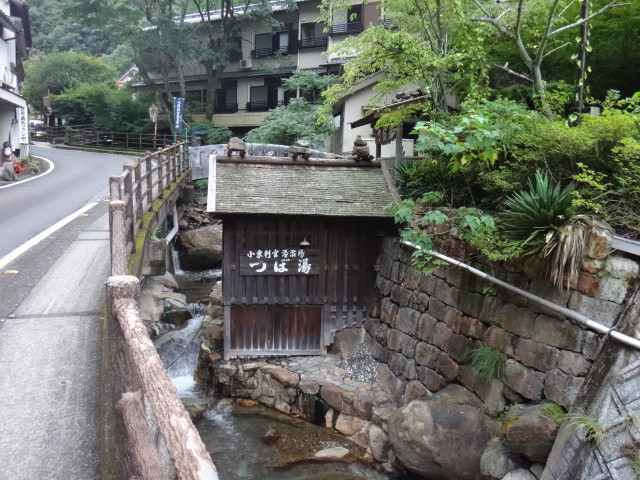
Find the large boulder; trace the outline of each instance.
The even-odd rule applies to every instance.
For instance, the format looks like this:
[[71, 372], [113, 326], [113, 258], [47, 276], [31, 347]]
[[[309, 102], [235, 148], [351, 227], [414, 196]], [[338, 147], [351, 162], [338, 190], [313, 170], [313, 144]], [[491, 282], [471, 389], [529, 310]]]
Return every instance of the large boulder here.
[[178, 242], [177, 242], [180, 265], [183, 269], [190, 270], [205, 270], [214, 268], [218, 268], [222, 260], [222, 225], [218, 224], [214, 224], [198, 229], [181, 232], [178, 236]]
[[515, 406], [510, 409], [508, 417], [502, 430], [502, 443], [512, 451], [534, 462], [546, 463], [547, 458], [552, 448], [558, 433], [559, 425], [549, 414], [545, 413], [545, 404], [525, 407], [521, 406]]
[[446, 389], [429, 398], [420, 398], [397, 410], [392, 414], [388, 424], [389, 439], [396, 459], [408, 470], [424, 476], [432, 480], [480, 480], [484, 478], [480, 470], [480, 461], [488, 443], [497, 431], [497, 425], [476, 406], [472, 404], [473, 395], [463, 389]]

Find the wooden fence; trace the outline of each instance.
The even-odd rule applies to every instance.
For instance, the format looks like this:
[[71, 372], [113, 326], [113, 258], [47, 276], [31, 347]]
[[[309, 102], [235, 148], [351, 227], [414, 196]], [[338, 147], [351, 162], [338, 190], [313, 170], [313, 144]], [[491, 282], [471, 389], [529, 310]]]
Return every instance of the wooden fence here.
[[148, 480], [218, 480], [217, 472], [156, 351], [141, 320], [138, 304], [140, 285], [139, 278], [127, 274], [127, 259], [134, 248], [136, 235], [144, 215], [158, 198], [162, 198], [165, 187], [178, 179], [187, 168], [187, 153], [185, 144], [177, 144], [152, 154], [148, 154], [132, 165], [125, 165], [121, 175], [110, 178], [110, 222], [112, 269], [107, 285], [107, 291], [110, 391], [115, 407], [113, 437], [120, 478]]

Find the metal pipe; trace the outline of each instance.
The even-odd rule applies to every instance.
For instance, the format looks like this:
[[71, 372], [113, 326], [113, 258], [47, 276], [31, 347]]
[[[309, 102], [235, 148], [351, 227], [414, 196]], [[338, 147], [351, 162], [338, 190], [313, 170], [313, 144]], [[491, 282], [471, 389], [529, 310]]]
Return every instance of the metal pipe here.
[[[605, 326], [590, 319], [584, 315], [567, 308], [560, 306], [501, 280], [471, 266], [452, 258], [432, 250], [427, 252], [430, 255], [453, 265], [458, 266], [478, 276], [504, 288], [557, 312], [599, 333], [605, 334], [630, 347], [640, 350], [640, 340], [621, 333], [616, 331], [612, 328]], [[420, 246], [408, 241], [403, 241], [404, 244], [418, 250], [423, 250]]]
[[173, 225], [172, 229], [167, 235], [165, 239], [167, 244], [168, 245], [172, 240], [178, 231], [179, 227], [178, 215], [177, 214], [177, 209], [174, 208], [173, 219]]

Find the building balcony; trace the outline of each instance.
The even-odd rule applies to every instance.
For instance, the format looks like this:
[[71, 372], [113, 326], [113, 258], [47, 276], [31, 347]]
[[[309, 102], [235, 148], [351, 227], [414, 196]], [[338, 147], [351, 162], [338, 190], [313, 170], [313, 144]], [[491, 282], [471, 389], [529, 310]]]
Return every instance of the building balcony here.
[[236, 103], [225, 103], [220, 105], [216, 105], [214, 111], [216, 113], [236, 113], [238, 110], [238, 104]]
[[249, 112], [265, 112], [274, 108], [285, 105], [285, 101], [251, 101], [246, 103], [246, 110]]
[[339, 36], [352, 35], [360, 33], [364, 30], [364, 26], [362, 22], [351, 22], [344, 24], [338, 24], [330, 26], [329, 36]]
[[299, 41], [299, 49], [323, 48], [327, 47], [328, 43], [328, 37], [314, 37], [316, 38], [303, 39]]
[[255, 49], [251, 51], [251, 58], [255, 59], [268, 57], [276, 55], [288, 55], [296, 52], [292, 46], [287, 47], [283, 47], [275, 49], [271, 48], [267, 48]]

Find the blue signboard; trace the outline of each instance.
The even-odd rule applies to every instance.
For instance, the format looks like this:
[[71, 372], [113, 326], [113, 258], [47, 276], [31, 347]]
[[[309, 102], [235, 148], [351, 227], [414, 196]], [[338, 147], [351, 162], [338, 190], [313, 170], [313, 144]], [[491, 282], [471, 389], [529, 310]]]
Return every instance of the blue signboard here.
[[182, 127], [184, 104], [184, 98], [174, 97], [173, 107], [174, 121], [174, 130], [180, 130]]

